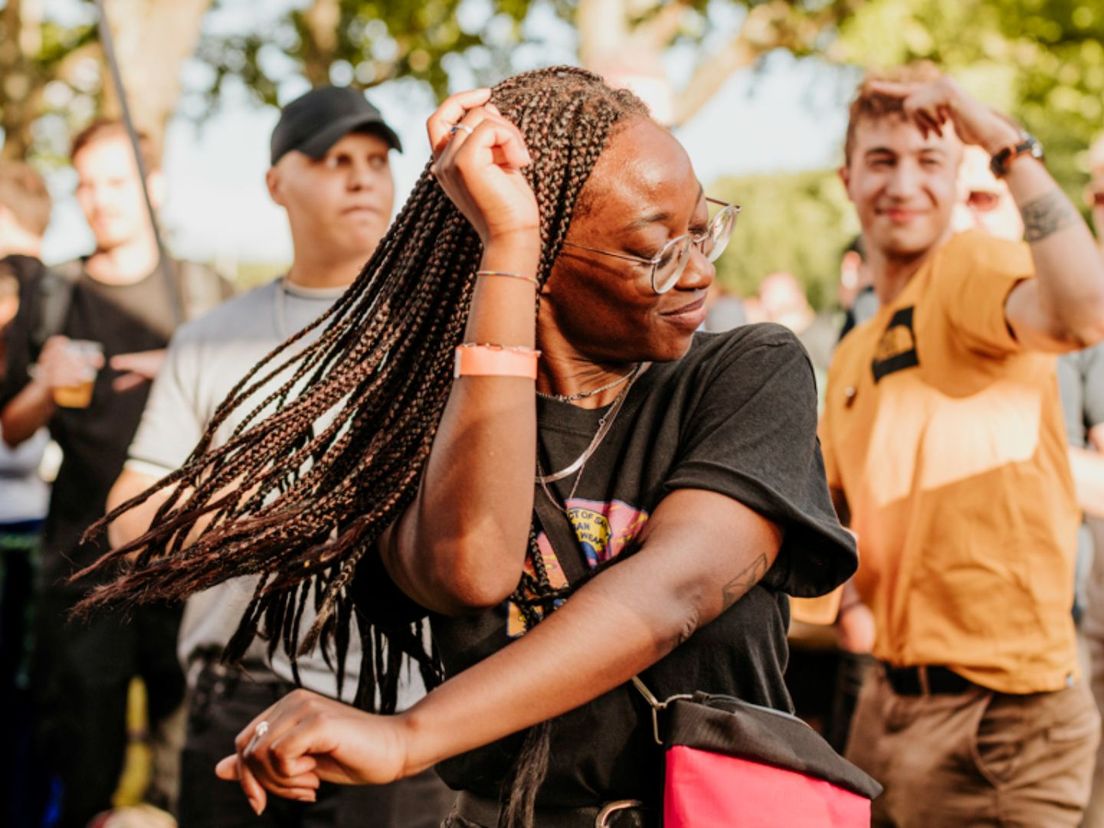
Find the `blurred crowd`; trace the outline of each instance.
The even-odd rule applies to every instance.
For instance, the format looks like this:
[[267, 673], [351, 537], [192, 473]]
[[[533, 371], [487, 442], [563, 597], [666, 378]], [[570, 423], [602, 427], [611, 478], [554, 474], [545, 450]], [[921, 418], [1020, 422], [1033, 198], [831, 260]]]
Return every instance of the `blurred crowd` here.
[[[51, 199], [34, 169], [15, 161], [0, 166], [0, 294], [3, 298], [4, 370], [0, 409], [4, 445], [0, 452], [0, 543], [3, 549], [2, 691], [9, 711], [0, 822], [11, 826], [156, 824], [155, 812], [194, 826], [255, 824], [257, 817], [233, 786], [216, 781], [212, 770], [250, 719], [298, 684], [352, 701], [354, 678], [341, 687], [329, 659], [304, 657], [293, 669], [286, 656], [256, 645], [232, 668], [219, 659], [251, 597], [254, 583], [229, 583], [192, 598], [185, 607], [156, 605], [74, 619], [74, 606], [104, 579], [75, 575], [107, 550], [143, 536], [165, 495], [104, 530], [98, 519], [181, 465], [206, 430], [219, 404], [262, 356], [324, 314], [374, 251], [392, 216], [393, 188], [388, 153], [402, 149], [398, 137], [360, 92], [327, 86], [286, 106], [272, 135], [267, 188], [287, 216], [295, 255], [285, 275], [234, 298], [230, 282], [203, 265], [167, 256], [157, 232], [156, 209], [165, 194], [158, 150], [145, 135], [131, 136], [121, 122], [97, 120], [74, 138], [71, 151], [77, 198], [95, 239], [95, 250], [77, 260], [45, 266], [39, 257]], [[435, 776], [427, 774], [387, 787], [324, 790], [315, 806], [279, 802], [265, 814], [272, 824], [354, 825], [371, 812], [380, 825], [438, 826], [451, 799]], [[134, 679], [144, 688], [144, 722], [134, 720]], [[149, 752], [127, 751], [137, 724]], [[356, 648], [344, 661], [351, 677], [360, 673]], [[407, 705], [423, 691], [414, 684], [402, 692]], [[229, 422], [214, 438], [217, 445], [239, 423]], [[52, 445], [60, 457], [45, 482]], [[112, 808], [140, 797], [144, 809]]]
[[[293, 666], [281, 650], [254, 644], [236, 666], [220, 658], [253, 594], [253, 581], [232, 581], [189, 599], [185, 606], [159, 605], [74, 617], [74, 608], [105, 576], [83, 574], [106, 550], [140, 543], [172, 490], [147, 491], [185, 462], [199, 440], [217, 448], [242, 423], [217, 418], [218, 407], [262, 356], [327, 313], [377, 247], [394, 212], [389, 154], [403, 151], [399, 138], [360, 92], [323, 86], [284, 107], [269, 146], [268, 192], [286, 213], [295, 252], [287, 271], [272, 282], [236, 296], [230, 281], [203, 264], [179, 260], [163, 249], [155, 218], [165, 190], [158, 147], [115, 121], [96, 121], [73, 139], [70, 156], [79, 204], [95, 239], [94, 250], [74, 261], [44, 264], [40, 255], [52, 204], [41, 175], [24, 162], [0, 162], [0, 430], [0, 696], [6, 714], [0, 777], [0, 823], [18, 828], [148, 825], [216, 826], [260, 823], [234, 785], [217, 780], [211, 771], [244, 726], [296, 684], [351, 702], [356, 683], [338, 681], [331, 661], [316, 653]], [[885, 630], [892, 613], [907, 614], [908, 596], [880, 597], [880, 584], [859, 581], [824, 598], [794, 602], [789, 684], [799, 713], [856, 760], [854, 713], [872, 673], [884, 674], [899, 697], [988, 692], [971, 727], [1006, 733], [999, 717], [988, 718], [1001, 694], [1045, 695], [1066, 686], [1090, 687], [1099, 705], [1104, 697], [1104, 345], [1066, 352], [1043, 367], [1061, 399], [1066, 446], [1063, 458], [1032, 472], [1055, 490], [1071, 475], [1078, 519], [1065, 611], [1076, 630], [1080, 667], [1055, 667], [1058, 683], [1015, 685], [1016, 669], [960, 670], [952, 659], [924, 661]], [[807, 349], [826, 416], [861, 409], [885, 376], [929, 359], [910, 316], [880, 288], [874, 273], [886, 258], [864, 222], [864, 232], [840, 252], [837, 293], [832, 308], [816, 310], [797, 276], [786, 272], [764, 273], [755, 295], [741, 296], [713, 284], [706, 332], [769, 321], [792, 330]], [[1018, 250], [1042, 240], [986, 148], [965, 146], [946, 213], [934, 251], [972, 244], [994, 257], [978, 236], [993, 237]], [[271, 825], [439, 825], [453, 796], [430, 772], [386, 787], [325, 789], [315, 804], [278, 801], [262, 818]], [[862, 555], [875, 508], [838, 455], [849, 439], [824, 426], [829, 484], [847, 493]], [[884, 152], [903, 202], [924, 199], [926, 170], [906, 172], [919, 151], [887, 142]], [[855, 343], [878, 325], [875, 378], [852, 379], [836, 357], [840, 340]], [[1097, 239], [1104, 238], [1104, 139], [1092, 148], [1084, 205]], [[994, 746], [992, 762], [972, 772], [993, 777], [996, 789], [1020, 778], [1025, 741]], [[1104, 761], [1098, 758], [1082, 825], [1104, 825]], [[1013, 361], [1013, 345], [998, 351], [992, 340], [971, 346], [993, 375]], [[1011, 627], [1065, 623], [1031, 607], [990, 621]], [[1011, 510], [999, 519], [1045, 546], [1041, 526]], [[954, 601], [983, 601], [988, 582], [979, 575]], [[963, 405], [977, 390], [964, 381], [941, 392]], [[947, 295], [970, 311], [984, 302], [965, 287]], [[425, 692], [414, 674], [399, 696], [407, 706]], [[1028, 394], [1011, 419], [1043, 417]], [[945, 503], [946, 533], [971, 531]], [[1099, 720], [1092, 738], [1075, 733], [1079, 751], [1091, 754], [1099, 740]], [[121, 520], [104, 524], [105, 514], [145, 498]], [[1062, 779], [1088, 778], [1094, 767], [1090, 757]], [[979, 433], [939, 450], [972, 452]], [[1007, 291], [1033, 275], [1016, 261]], [[1014, 636], [990, 635], [993, 648], [1022, 646]], [[1048, 730], [1052, 752], [1066, 750], [1056, 725]], [[360, 652], [351, 648], [345, 672], [357, 676]], [[144, 713], [136, 718], [135, 679], [144, 690]], [[961, 631], [949, 624], [930, 636], [954, 639]], [[274, 384], [253, 389], [261, 408]], [[894, 460], [863, 455], [864, 468]], [[1008, 577], [1031, 580], [1039, 573], [1026, 569]], [[1062, 635], [1036, 630], [1042, 642]]]

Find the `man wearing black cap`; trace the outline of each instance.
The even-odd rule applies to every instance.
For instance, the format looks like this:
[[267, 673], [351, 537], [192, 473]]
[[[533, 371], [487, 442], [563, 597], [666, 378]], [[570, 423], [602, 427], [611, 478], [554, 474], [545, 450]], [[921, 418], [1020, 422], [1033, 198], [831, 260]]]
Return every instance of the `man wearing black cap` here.
[[[270, 139], [272, 165], [265, 178], [272, 199], [286, 210], [293, 244], [293, 260], [286, 276], [238, 297], [180, 330], [171, 342], [165, 366], [155, 383], [125, 468], [109, 497], [109, 508], [118, 505], [182, 464], [208, 426], [217, 407], [249, 369], [276, 346], [318, 318], [349, 285], [376, 248], [389, 223], [394, 198], [388, 151], [401, 149], [398, 137], [360, 92], [347, 88], [325, 87], [310, 92], [285, 107]], [[378, 788], [323, 787], [313, 805], [274, 798], [261, 818], [253, 814], [235, 785], [217, 780], [212, 768], [231, 749], [237, 732], [294, 686], [291, 663], [281, 650], [269, 657], [263, 642], [255, 642], [240, 666], [230, 667], [219, 662], [220, 652], [237, 627], [257, 583], [251, 577], [228, 582], [188, 599], [177, 650], [188, 672], [190, 692], [188, 734], [183, 754], [179, 822], [181, 828], [224, 828], [241, 825], [436, 827], [447, 812], [453, 796], [431, 773]], [[298, 659], [299, 681], [307, 688], [351, 702], [360, 666], [360, 650], [350, 646], [340, 687], [330, 663], [317, 651]], [[143, 534], [167, 492], [113, 523], [109, 535], [116, 546]], [[224, 443], [241, 420], [236, 412], [215, 431], [213, 447]], [[423, 691], [420, 686], [400, 689], [400, 703], [412, 704]], [[255, 393], [259, 404], [286, 376]]]

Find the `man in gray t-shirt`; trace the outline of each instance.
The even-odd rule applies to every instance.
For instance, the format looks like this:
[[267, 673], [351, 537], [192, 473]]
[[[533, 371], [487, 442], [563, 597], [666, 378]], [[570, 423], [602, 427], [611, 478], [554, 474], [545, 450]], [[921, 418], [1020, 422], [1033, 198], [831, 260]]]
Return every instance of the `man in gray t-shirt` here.
[[[174, 336], [165, 365], [156, 380], [137, 433], [129, 449], [125, 471], [114, 491], [121, 496], [130, 483], [147, 486], [182, 465], [204, 432], [215, 411], [237, 383], [256, 363], [284, 340], [320, 317], [345, 288], [303, 288], [284, 277], [237, 297], [183, 328]], [[179, 635], [178, 655], [191, 674], [212, 655], [217, 655], [237, 626], [253, 594], [254, 578], [230, 581], [193, 596], [187, 603]], [[336, 698], [336, 676], [318, 652], [299, 659], [300, 678], [305, 687]], [[223, 444], [252, 406], [245, 405], [220, 426], [213, 441], [215, 446]], [[351, 677], [341, 696], [350, 701], [359, 665], [359, 649], [350, 651], [345, 672]], [[291, 665], [282, 650], [278, 650], [268, 667], [283, 680], [292, 682]], [[246, 665], [266, 664], [264, 643], [255, 640]], [[278, 385], [271, 384], [254, 395], [258, 403]]]
[[[206, 430], [219, 404], [258, 361], [294, 334], [319, 318], [352, 282], [385, 233], [392, 209], [393, 185], [388, 160], [389, 149], [401, 149], [398, 138], [362, 94], [346, 88], [321, 87], [286, 106], [272, 136], [272, 165], [266, 180], [272, 199], [287, 211], [295, 255], [287, 275], [232, 300], [177, 331], [151, 394], [124, 470], [112, 490], [108, 508], [119, 505], [183, 464]], [[263, 642], [255, 641], [238, 667], [227, 667], [218, 660], [253, 595], [254, 578], [240, 578], [217, 586], [188, 599], [177, 648], [189, 676], [189, 723], [183, 756], [179, 822], [181, 828], [224, 828], [241, 825], [362, 827], [366, 819], [383, 828], [428, 828], [439, 825], [451, 804], [452, 793], [430, 772], [382, 787], [322, 787], [314, 805], [274, 799], [261, 817], [255, 816], [237, 786], [216, 779], [213, 769], [218, 760], [234, 751], [233, 737], [253, 719], [294, 687], [291, 664], [281, 649], [269, 659]], [[333, 697], [339, 694], [335, 673], [320, 651], [298, 659], [299, 679], [305, 688]], [[113, 546], [142, 535], [168, 493], [163, 493], [119, 518], [110, 528]], [[362, 656], [354, 633], [346, 661], [342, 699], [351, 701]], [[214, 434], [213, 446], [223, 445], [253, 405], [246, 404], [236, 409]], [[400, 690], [400, 703], [411, 704], [424, 693], [415, 670], [410, 673], [414, 685]], [[258, 404], [287, 377], [279, 375], [250, 398]], [[314, 331], [298, 344], [302, 348], [318, 334]]]

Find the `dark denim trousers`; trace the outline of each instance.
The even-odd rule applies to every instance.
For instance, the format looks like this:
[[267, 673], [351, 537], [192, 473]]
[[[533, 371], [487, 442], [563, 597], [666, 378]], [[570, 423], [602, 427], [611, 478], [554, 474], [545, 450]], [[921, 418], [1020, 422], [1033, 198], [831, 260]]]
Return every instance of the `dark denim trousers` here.
[[22, 828], [33, 825], [36, 819], [31, 793], [34, 779], [31, 749], [33, 713], [32, 696], [28, 681], [28, 664], [34, 576], [41, 520], [0, 525], [0, 706], [6, 718], [0, 745], [0, 825]]
[[147, 691], [149, 720], [153, 728], [178, 708], [184, 696], [184, 677], [174, 653], [181, 611], [177, 607], [145, 606], [128, 613], [118, 610], [102, 610], [85, 619], [68, 618], [77, 596], [63, 591], [45, 590], [39, 598], [34, 623], [31, 682], [34, 713], [35, 795], [40, 807], [57, 811], [55, 823], [60, 828], [83, 828], [94, 815], [111, 807], [111, 798], [117, 786], [126, 751], [126, 715], [129, 684], [135, 676], [143, 678]]
[[[214, 774], [215, 763], [232, 752], [234, 737], [260, 713], [295, 688], [262, 670], [245, 673], [212, 662], [202, 669], [189, 703], [188, 730], [183, 754], [178, 828], [229, 828], [267, 826], [274, 828], [438, 828], [448, 813], [455, 796], [432, 770], [386, 786], [322, 786], [316, 803], [300, 803], [271, 796], [263, 816], [255, 816], [237, 783], [221, 781]], [[266, 677], [263, 681], [250, 677], [258, 674]]]

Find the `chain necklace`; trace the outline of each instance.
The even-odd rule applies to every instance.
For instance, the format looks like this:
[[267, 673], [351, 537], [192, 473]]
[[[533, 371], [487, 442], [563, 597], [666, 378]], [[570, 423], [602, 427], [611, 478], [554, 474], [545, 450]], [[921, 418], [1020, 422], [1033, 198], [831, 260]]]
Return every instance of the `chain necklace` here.
[[561, 402], [573, 402], [591, 397], [616, 387], [634, 377], [639, 368], [639, 363], [632, 370], [608, 383], [597, 388], [566, 395], [561, 394], [547, 393], [537, 391], [537, 396], [547, 399], [555, 400]]
[[578, 475], [562, 505], [558, 499], [549, 487], [546, 481], [546, 476], [542, 476], [542, 466], [538, 457], [537, 464], [537, 469], [538, 473], [537, 478], [542, 490], [554, 507], [564, 514], [568, 516], [568, 510], [567, 505], [574, 497], [582, 476], [582, 468], [580, 468]]
[[608, 410], [599, 420], [596, 432], [590, 443], [578, 458], [562, 470], [548, 474], [544, 473], [538, 455], [536, 480], [550, 501], [562, 512], [567, 513], [566, 506], [562, 506], [547, 484], [566, 478], [577, 473], [575, 480], [564, 504], [573, 499], [581, 480], [587, 462], [596, 451], [609, 432], [628, 395], [631, 388], [636, 379], [647, 368], [646, 364], [640, 363], [626, 377], [626, 384]]

